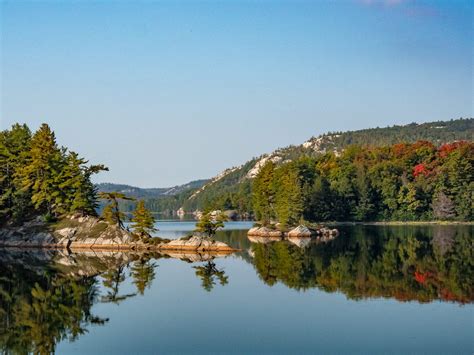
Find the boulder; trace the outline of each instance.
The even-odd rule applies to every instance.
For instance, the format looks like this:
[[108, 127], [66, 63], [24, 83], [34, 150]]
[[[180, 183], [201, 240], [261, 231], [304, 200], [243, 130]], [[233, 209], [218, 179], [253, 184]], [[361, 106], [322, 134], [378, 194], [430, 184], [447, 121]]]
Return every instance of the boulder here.
[[262, 237], [282, 237], [283, 235], [283, 233], [279, 230], [271, 229], [267, 227], [260, 227], [256, 235]]
[[247, 233], [248, 236], [256, 236], [260, 235], [258, 233], [260, 229], [260, 227], [252, 227]]
[[288, 232], [288, 237], [292, 238], [293, 237], [301, 238], [302, 237], [311, 237], [312, 233], [311, 232], [307, 227], [303, 225], [299, 225], [299, 226], [293, 229]]
[[229, 251], [234, 249], [226, 244], [206, 237], [197, 236], [193, 236], [190, 238], [184, 238], [173, 240], [167, 243], [160, 244], [158, 247], [161, 250], [184, 250], [207, 251]]

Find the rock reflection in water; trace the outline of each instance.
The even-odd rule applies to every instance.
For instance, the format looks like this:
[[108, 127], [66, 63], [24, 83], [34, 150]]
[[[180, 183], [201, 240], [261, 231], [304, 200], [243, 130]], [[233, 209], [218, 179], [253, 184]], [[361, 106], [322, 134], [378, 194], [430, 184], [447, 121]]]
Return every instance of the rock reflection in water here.
[[[65, 251], [36, 249], [30, 250], [9, 248], [0, 250], [0, 353], [53, 353], [58, 343], [66, 339], [73, 341], [86, 332], [91, 325], [103, 325], [109, 322], [107, 318], [92, 314], [91, 309], [94, 304], [100, 302], [118, 304], [138, 294], [143, 295], [153, 282], [157, 268], [155, 260], [166, 256], [159, 254], [84, 251], [75, 253]], [[196, 273], [203, 281], [203, 287], [208, 291], [213, 288], [215, 276], [223, 286], [228, 281], [223, 271], [218, 270], [213, 260], [215, 256], [209, 254], [195, 258], [200, 261], [205, 260], [209, 261], [200, 272], [198, 267]], [[136, 289], [133, 293], [121, 293], [121, 285], [129, 276]], [[173, 255], [191, 261], [193, 256]], [[101, 285], [106, 292], [99, 292]]]

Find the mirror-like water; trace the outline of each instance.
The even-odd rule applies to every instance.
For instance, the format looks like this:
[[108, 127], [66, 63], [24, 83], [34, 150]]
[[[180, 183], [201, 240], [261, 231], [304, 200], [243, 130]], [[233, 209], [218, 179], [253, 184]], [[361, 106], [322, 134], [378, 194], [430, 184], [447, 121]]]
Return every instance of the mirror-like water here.
[[[245, 237], [249, 223], [237, 222], [228, 225], [216, 238], [242, 250], [230, 256], [214, 258], [210, 255], [174, 255], [126, 253], [75, 253], [35, 250], [0, 250], [0, 353], [55, 352], [63, 354], [201, 353], [411, 353], [471, 354], [473, 350], [473, 324], [474, 278], [472, 250], [473, 226], [380, 227], [366, 226], [343, 227], [340, 237], [326, 243], [310, 243], [305, 249], [286, 241], [264, 244], [252, 243]], [[159, 234], [164, 237], [186, 235], [189, 226], [171, 222], [161, 222]]]

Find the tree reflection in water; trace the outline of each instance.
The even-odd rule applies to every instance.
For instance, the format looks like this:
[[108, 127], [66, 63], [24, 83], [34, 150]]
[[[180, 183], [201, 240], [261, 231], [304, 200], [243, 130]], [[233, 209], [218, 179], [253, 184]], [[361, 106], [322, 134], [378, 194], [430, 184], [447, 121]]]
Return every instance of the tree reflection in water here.
[[196, 275], [201, 279], [202, 283], [202, 288], [208, 292], [212, 290], [216, 284], [217, 279], [222, 286], [228, 284], [228, 278], [223, 270], [218, 270], [215, 263], [212, 261], [208, 261], [205, 265], [201, 266], [196, 266], [192, 267], [196, 270]]
[[[304, 250], [286, 241], [264, 244], [251, 244], [246, 237], [245, 231], [229, 232], [225, 231], [217, 236], [220, 240], [249, 251], [235, 255], [241, 257], [235, 261], [251, 263], [262, 281], [269, 285], [281, 283], [292, 289], [301, 290], [315, 288], [328, 292], [342, 292], [349, 298], [354, 300], [383, 297], [406, 301], [430, 302], [436, 300], [454, 302], [459, 304], [470, 303], [474, 301], [474, 263], [472, 244], [473, 226], [460, 227], [442, 226], [425, 228], [393, 227], [365, 227], [357, 226], [348, 228], [336, 239], [327, 243], [312, 243]], [[109, 320], [91, 313], [93, 303], [102, 302], [118, 304], [138, 294], [143, 295], [154, 281], [157, 265], [152, 261], [162, 256], [154, 254], [112, 253], [76, 253], [70, 254], [52, 251], [21, 251], [1, 250], [0, 255], [0, 353], [53, 353], [59, 341], [67, 339], [74, 340], [82, 334], [93, 324], [104, 324]], [[219, 269], [213, 259], [193, 267], [203, 289], [209, 292], [218, 284], [224, 286], [230, 281], [224, 271]], [[133, 293], [121, 293], [128, 276], [137, 291]]]
[[53, 353], [58, 342], [65, 339], [74, 340], [80, 335], [85, 333], [88, 326], [92, 324], [104, 324], [109, 320], [91, 314], [91, 308], [98, 296], [95, 277], [86, 276], [80, 277], [66, 276], [49, 267], [39, 267], [31, 268], [27, 266], [0, 263], [1, 276], [0, 283], [0, 353], [35, 353], [46, 354]]
[[440, 300], [462, 303], [469, 303], [474, 301], [474, 263], [472, 248], [472, 227], [466, 227], [438, 226], [430, 229], [416, 228], [378, 228], [357, 227], [337, 239], [325, 244], [313, 243], [308, 249], [301, 249], [285, 241], [266, 244], [252, 244], [251, 249], [253, 257], [252, 261], [260, 278], [267, 284], [271, 285], [280, 282], [291, 288], [302, 290], [315, 287], [328, 292], [342, 291], [349, 299], [362, 299], [376, 297], [394, 298], [401, 301], [415, 300], [421, 302]]
[[136, 293], [133, 293], [121, 295], [119, 294], [119, 290], [120, 284], [124, 282], [126, 278], [125, 270], [125, 265], [121, 265], [114, 269], [110, 270], [101, 275], [103, 279], [103, 286], [108, 289], [106, 295], [102, 296], [101, 301], [104, 303], [113, 303], [118, 304], [127, 299], [136, 295]]
[[135, 261], [132, 265], [130, 269], [130, 275], [133, 279], [133, 283], [136, 287], [137, 291], [140, 295], [144, 295], [145, 289], [150, 288], [153, 280], [155, 279], [155, 268], [157, 267], [156, 263], [152, 262], [150, 258], [144, 257], [140, 257], [139, 260]]

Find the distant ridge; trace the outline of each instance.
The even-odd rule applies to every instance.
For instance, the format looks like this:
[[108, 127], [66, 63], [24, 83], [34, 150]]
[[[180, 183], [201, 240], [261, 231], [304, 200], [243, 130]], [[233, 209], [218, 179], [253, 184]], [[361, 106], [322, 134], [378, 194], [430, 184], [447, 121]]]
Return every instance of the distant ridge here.
[[103, 183], [96, 184], [98, 191], [103, 192], [112, 192], [112, 191], [124, 193], [128, 196], [133, 197], [139, 199], [144, 199], [157, 198], [167, 196], [171, 196], [184, 192], [182, 191], [198, 189], [208, 182], [208, 179], [202, 179], [189, 182], [189, 183], [172, 187], [162, 188], [141, 188], [125, 184]]
[[303, 155], [315, 156], [329, 152], [333, 152], [337, 154], [349, 145], [377, 146], [388, 145], [404, 142], [409, 143], [421, 140], [430, 141], [437, 145], [458, 140], [474, 141], [474, 118], [460, 119], [446, 121], [437, 121], [419, 124], [413, 123], [406, 125], [398, 125], [382, 128], [374, 128], [343, 132], [332, 132], [313, 137], [301, 144], [278, 149], [272, 152], [253, 159], [238, 167], [227, 169], [202, 187], [187, 199], [182, 207], [186, 210], [200, 209], [206, 202], [221, 198], [223, 194], [246, 194], [250, 189], [251, 180], [257, 175], [261, 167], [270, 159], [277, 164], [286, 162], [297, 158]]
[[[254, 158], [239, 166], [226, 169], [215, 177], [207, 180], [200, 180], [174, 188], [164, 189], [140, 189], [136, 190], [126, 185], [114, 185], [132, 189], [122, 191], [122, 192], [148, 199], [148, 207], [155, 211], [175, 211], [181, 207], [187, 211], [191, 211], [217, 205], [247, 211], [251, 210], [251, 202], [249, 198], [252, 180], [268, 160], [281, 164], [296, 159], [302, 155], [315, 156], [331, 152], [338, 154], [347, 147], [351, 145], [374, 146], [390, 145], [403, 142], [410, 143], [421, 140], [431, 141], [436, 145], [462, 140], [474, 141], [474, 118], [461, 118], [455, 120], [430, 122], [418, 124], [397, 125], [381, 128], [380, 127], [344, 132], [332, 132], [312, 137], [302, 144], [280, 148], [270, 153]], [[114, 184], [100, 184], [99, 189], [108, 188]]]

